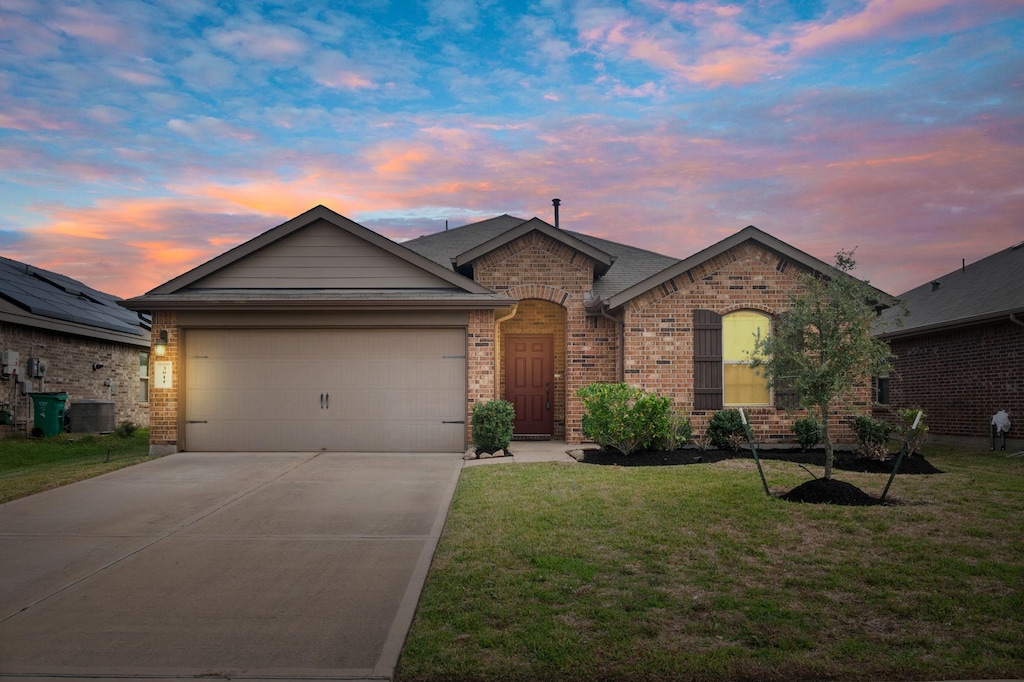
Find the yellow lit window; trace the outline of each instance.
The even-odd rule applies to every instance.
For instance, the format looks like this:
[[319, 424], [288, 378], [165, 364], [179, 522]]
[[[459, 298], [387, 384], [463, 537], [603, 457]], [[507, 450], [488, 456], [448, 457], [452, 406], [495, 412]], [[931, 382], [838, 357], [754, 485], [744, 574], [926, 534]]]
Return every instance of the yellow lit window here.
[[752, 311], [739, 311], [726, 315], [722, 319], [724, 390], [724, 405], [732, 406], [771, 405], [771, 398], [766, 379], [755, 371], [748, 363], [754, 353], [755, 338], [766, 336], [770, 328], [770, 318], [766, 315]]

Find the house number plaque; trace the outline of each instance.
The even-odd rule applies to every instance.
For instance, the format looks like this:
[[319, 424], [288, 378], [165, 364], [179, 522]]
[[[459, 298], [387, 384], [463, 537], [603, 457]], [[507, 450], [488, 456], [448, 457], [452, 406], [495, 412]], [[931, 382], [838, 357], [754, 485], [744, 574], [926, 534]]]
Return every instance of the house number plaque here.
[[169, 389], [173, 387], [172, 368], [172, 361], [154, 361], [155, 384], [155, 388], [164, 389]]

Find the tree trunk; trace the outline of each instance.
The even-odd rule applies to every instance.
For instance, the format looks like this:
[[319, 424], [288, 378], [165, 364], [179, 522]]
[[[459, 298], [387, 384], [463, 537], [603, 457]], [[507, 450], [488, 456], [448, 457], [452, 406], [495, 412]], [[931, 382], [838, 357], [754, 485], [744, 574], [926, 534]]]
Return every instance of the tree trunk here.
[[824, 480], [831, 480], [834, 457], [834, 452], [829, 427], [829, 412], [827, 403], [819, 405], [822, 422], [822, 438], [825, 448], [825, 463]]

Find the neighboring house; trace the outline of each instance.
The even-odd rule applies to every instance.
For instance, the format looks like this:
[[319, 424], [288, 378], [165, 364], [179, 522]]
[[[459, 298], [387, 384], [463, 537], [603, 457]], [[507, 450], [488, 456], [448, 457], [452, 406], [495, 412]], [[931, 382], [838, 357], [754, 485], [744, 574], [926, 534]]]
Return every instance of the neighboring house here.
[[[68, 395], [66, 406], [74, 414], [75, 405], [88, 401], [113, 402], [114, 424], [129, 420], [141, 425], [148, 424], [148, 371], [151, 334], [148, 318], [118, 306], [118, 298], [91, 288], [73, 279], [6, 258], [0, 258], [0, 351], [6, 361], [0, 369], [0, 409], [5, 416], [0, 427], [0, 437], [32, 431], [32, 401], [27, 392], [62, 392]], [[99, 411], [101, 417], [109, 416], [109, 407]]]
[[[166, 355], [155, 365], [151, 405], [151, 433], [153, 454], [187, 450], [461, 451], [468, 443], [470, 410], [475, 402], [505, 397], [516, 405], [516, 436], [581, 442], [582, 405], [575, 392], [588, 383], [623, 381], [672, 398], [700, 434], [716, 409], [743, 405], [762, 441], [790, 439], [793, 419], [744, 360], [756, 330], [767, 333], [773, 316], [784, 311], [803, 271], [834, 275], [834, 268], [750, 226], [684, 261], [559, 228], [536, 218], [526, 220], [506, 215], [397, 244], [320, 205], [123, 305], [133, 310], [153, 312], [153, 336], [166, 335]], [[870, 385], [864, 382], [855, 410], [869, 411]], [[836, 430], [849, 436], [845, 418], [837, 418]]]
[[876, 336], [888, 341], [896, 357], [889, 377], [881, 379], [880, 399], [892, 408], [909, 407], [924, 408], [931, 434], [957, 439], [968, 438], [988, 444], [990, 418], [999, 410], [1007, 410], [1013, 423], [1010, 436], [1019, 449], [1024, 431], [1024, 285], [1020, 284], [1024, 267], [1024, 241], [922, 285], [899, 296], [909, 312], [901, 326], [895, 323], [896, 308], [883, 313], [888, 327]]

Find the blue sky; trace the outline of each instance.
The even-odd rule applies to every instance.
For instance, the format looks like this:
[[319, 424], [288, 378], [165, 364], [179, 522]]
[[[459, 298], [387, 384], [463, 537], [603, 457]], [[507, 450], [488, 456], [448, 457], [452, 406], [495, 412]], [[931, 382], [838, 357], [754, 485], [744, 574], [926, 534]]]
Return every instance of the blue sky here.
[[0, 254], [71, 276], [119, 296], [135, 296], [319, 203], [397, 240], [504, 213], [552, 220], [550, 198], [562, 198], [562, 226], [683, 258], [751, 224], [825, 261], [840, 249], [857, 248], [858, 274], [894, 295], [1024, 239], [1024, 3], [1019, 0], [619, 1], [578, 0], [279, 3], [1, 0], [0, 13]]

